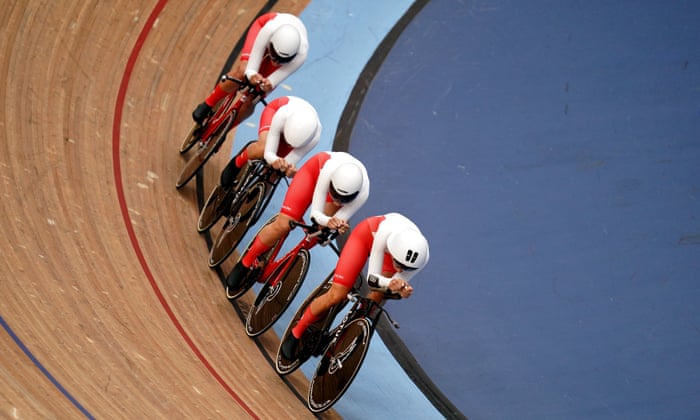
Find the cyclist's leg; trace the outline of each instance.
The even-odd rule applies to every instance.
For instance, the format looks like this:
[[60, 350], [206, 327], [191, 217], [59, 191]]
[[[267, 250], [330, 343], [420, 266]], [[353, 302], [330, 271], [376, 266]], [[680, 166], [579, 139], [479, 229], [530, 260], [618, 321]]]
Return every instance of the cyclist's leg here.
[[[242, 167], [251, 160], [263, 159], [265, 143], [260, 139], [251, 141], [244, 147], [231, 159], [222, 172], [220, 178], [221, 185], [226, 188], [231, 188], [234, 184]], [[265, 131], [265, 139], [266, 137], [267, 131]]]
[[315, 186], [316, 178], [312, 171], [306, 171], [300, 170], [293, 179], [285, 196], [280, 213], [275, 221], [261, 229], [255, 239], [255, 242], [249, 251], [241, 259], [242, 263], [247, 267], [251, 267], [259, 255], [267, 250], [271, 247], [281, 238], [288, 234], [291, 229], [289, 222], [301, 220], [303, 216], [310, 204]]
[[243, 80], [243, 75], [245, 71], [245, 63], [241, 62], [238, 66], [236, 66], [230, 71], [225, 74], [230, 77], [220, 79], [219, 81], [204, 101], [205, 104], [212, 108], [221, 100], [226, 96], [240, 89], [241, 85], [231, 79]]
[[[316, 300], [321, 296], [328, 293], [332, 287], [331, 281], [334, 273], [332, 271], [320, 285], [315, 288], [312, 293], [308, 295], [302, 304], [298, 307], [296, 312], [290, 321], [285, 332], [281, 337], [281, 342], [278, 351], [278, 356], [290, 361], [295, 360], [300, 356], [300, 352], [305, 353], [304, 360], [312, 354], [317, 355], [321, 353], [315, 353], [322, 350], [325, 345], [321, 341], [330, 327], [339, 310], [343, 308], [347, 300], [343, 299], [338, 305], [330, 308], [321, 316], [315, 316], [311, 314], [309, 308], [312, 302]], [[295, 338], [293, 330], [306, 313], [306, 320], [310, 321], [304, 333], [302, 338]]]
[[[224, 78], [218, 82], [214, 88], [203, 102], [197, 105], [192, 115], [194, 121], [201, 125], [210, 114], [215, 105], [226, 96], [234, 92], [241, 87], [238, 83], [233, 81], [228, 78]], [[241, 61], [233, 70], [228, 72], [227, 75], [238, 80], [242, 80], [245, 68], [245, 62]]]
[[227, 277], [227, 285], [232, 288], [241, 283], [255, 265], [258, 256], [267, 251], [290, 232], [291, 228], [289, 222], [293, 220], [301, 220], [311, 202], [316, 179], [312, 170], [305, 171], [301, 170], [297, 173], [289, 187], [280, 212], [274, 222], [264, 226], [256, 236], [251, 247], [241, 258], [233, 269], [232, 274]]
[[[355, 282], [366, 262], [367, 257], [370, 253], [373, 240], [373, 235], [371, 227], [366, 219], [357, 225], [348, 238], [339, 257], [335, 270], [330, 291], [326, 294], [320, 297], [311, 303], [310, 307], [312, 314], [322, 314], [333, 305], [343, 300], [347, 294], [352, 288]], [[296, 332], [304, 332], [300, 330]]]
[[287, 235], [291, 229], [289, 225], [290, 217], [281, 213], [272, 222], [265, 225], [258, 233], [255, 237], [250, 247], [235, 265], [227, 278], [227, 286], [232, 289], [236, 289], [250, 273], [253, 269], [258, 268], [257, 263], [258, 257], [268, 251]]
[[292, 334], [295, 338], [300, 339], [308, 326], [322, 318], [331, 307], [342, 302], [350, 291], [351, 287], [339, 284], [334, 281], [329, 291], [313, 300], [304, 313], [302, 317], [292, 331]]
[[258, 256], [269, 250], [270, 248], [276, 244], [278, 240], [286, 236], [291, 229], [289, 223], [292, 219], [283, 213], [279, 213], [275, 221], [265, 226], [259, 231], [254, 240], [253, 244], [246, 254], [241, 259], [243, 264], [247, 267], [252, 267], [258, 257]]
[[263, 159], [264, 157], [265, 148], [269, 127], [258, 133], [258, 140], [248, 145], [246, 149], [247, 156], [245, 157], [248, 159]]
[[367, 294], [367, 298], [371, 299], [371, 300], [380, 305], [382, 305], [385, 301], [386, 300], [385, 296], [386, 296], [384, 292], [378, 291], [371, 291]]
[[363, 267], [370, 252], [373, 239], [371, 226], [365, 220], [356, 227], [348, 239], [340, 255], [329, 292], [313, 300], [307, 310], [294, 328], [286, 346], [289, 355], [294, 353], [290, 350], [295, 348], [307, 327], [325, 314], [330, 307], [343, 301], [353, 286]]
[[239, 155], [245, 153], [245, 147], [239, 154], [230, 159], [230, 160], [223, 170], [220, 176], [220, 185], [226, 190], [230, 190], [234, 185], [240, 171], [243, 165], [238, 166], [237, 159]]
[[277, 355], [275, 365], [276, 371], [282, 375], [289, 374], [297, 368], [313, 355], [317, 355], [327, 343], [324, 339], [328, 330], [331, 326], [337, 313], [344, 307], [344, 303], [331, 310], [327, 316], [309, 328], [297, 352], [290, 358], [285, 357], [281, 347], [286, 338], [291, 335], [291, 330], [301, 317], [311, 301], [321, 294], [326, 293], [330, 287], [330, 283], [333, 273], [331, 272], [304, 300], [298, 307], [288, 324], [284, 332], [280, 337], [281, 341], [277, 351]]
[[344, 301], [352, 286], [348, 286], [341, 283], [335, 283], [335, 277], [328, 292], [315, 298], [308, 306], [305, 310], [302, 316], [294, 327], [289, 335], [282, 344], [281, 349], [284, 356], [288, 359], [292, 359], [296, 353], [299, 344], [304, 333], [309, 326], [323, 318], [327, 313], [330, 308]]
[[[253, 285], [255, 281], [259, 281], [263, 273], [262, 268], [249, 269], [242, 265], [239, 260], [235, 265], [233, 269], [228, 275], [225, 282], [226, 294], [229, 299], [236, 299], [244, 293]], [[282, 239], [279, 244], [274, 245], [267, 253], [260, 256], [261, 261], [269, 261], [275, 258], [280, 246], [284, 239]], [[245, 248], [242, 254], [246, 254], [254, 241], [253, 239]], [[273, 222], [277, 218], [277, 214], [268, 220], [263, 226]]]

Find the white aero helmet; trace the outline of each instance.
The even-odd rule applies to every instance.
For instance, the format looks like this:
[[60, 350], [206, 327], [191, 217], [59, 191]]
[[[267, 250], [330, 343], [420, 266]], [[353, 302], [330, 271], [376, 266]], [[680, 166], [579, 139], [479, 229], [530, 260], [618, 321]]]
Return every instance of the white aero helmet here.
[[355, 199], [362, 188], [364, 180], [364, 175], [362, 170], [357, 164], [350, 162], [346, 162], [337, 167], [331, 176], [330, 186], [329, 190], [333, 199], [343, 203], [347, 203]]
[[409, 228], [401, 231], [391, 233], [387, 239], [387, 247], [396, 264], [405, 271], [409, 271], [422, 268], [428, 260], [429, 256], [429, 247], [426, 238], [418, 231]]
[[284, 24], [274, 31], [270, 39], [269, 48], [270, 55], [273, 60], [279, 63], [287, 63], [294, 59], [299, 50], [301, 43], [301, 37], [298, 30], [293, 26], [289, 24]]
[[318, 117], [315, 111], [307, 106], [299, 106], [289, 114], [285, 121], [283, 129], [284, 140], [291, 146], [295, 148], [299, 148], [308, 144], [315, 136], [319, 128], [319, 124]]

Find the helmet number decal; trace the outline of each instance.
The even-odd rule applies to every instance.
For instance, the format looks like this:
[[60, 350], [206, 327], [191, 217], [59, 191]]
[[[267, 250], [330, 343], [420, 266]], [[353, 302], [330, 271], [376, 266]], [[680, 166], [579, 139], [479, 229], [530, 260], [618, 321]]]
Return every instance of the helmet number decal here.
[[418, 257], [419, 253], [417, 252], [415, 252], [409, 249], [407, 252], [405, 259], [406, 262], [411, 263], [415, 263], [415, 262]]

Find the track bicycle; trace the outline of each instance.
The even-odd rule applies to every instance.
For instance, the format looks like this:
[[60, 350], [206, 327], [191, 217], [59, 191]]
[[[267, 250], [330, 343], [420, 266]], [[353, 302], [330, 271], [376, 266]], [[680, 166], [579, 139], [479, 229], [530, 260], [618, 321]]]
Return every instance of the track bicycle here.
[[[281, 338], [276, 359], [276, 369], [279, 374], [286, 375], [295, 370], [312, 356], [322, 356], [311, 379], [307, 398], [307, 406], [313, 413], [319, 413], [328, 409], [339, 400], [349, 387], [359, 371], [368, 351], [371, 338], [382, 315], [396, 328], [400, 327], [389, 315], [383, 306], [360, 294], [358, 284], [362, 284], [362, 279], [358, 280], [343, 302], [332, 306], [324, 317], [309, 326], [300, 341], [295, 360], [286, 359], [280, 348], [308, 306], [316, 297], [325, 293], [331, 288], [332, 272], [322, 284], [315, 289], [298, 309]], [[348, 304], [352, 304], [339, 324], [331, 328], [336, 317]], [[386, 291], [384, 299], [400, 299], [400, 295]]]
[[247, 80], [241, 81], [223, 74], [222, 79], [237, 82], [241, 87], [234, 93], [226, 96], [218, 105], [214, 113], [204, 121], [203, 126], [195, 122], [179, 149], [180, 154], [184, 154], [197, 144], [198, 146], [194, 155], [186, 162], [176, 181], [176, 188], [180, 189], [188, 182], [220, 148], [224, 142], [229, 131], [240, 124], [242, 115], [246, 117], [259, 101], [266, 105], [264, 98], [265, 94], [257, 85], [252, 85]]
[[234, 250], [251, 227], [257, 222], [269, 203], [281, 179], [286, 179], [281, 171], [274, 169], [263, 160], [249, 161], [248, 169], [239, 171], [247, 174], [243, 180], [241, 188], [237, 188], [229, 206], [224, 208], [226, 220], [221, 230], [216, 237], [210, 250], [208, 265], [212, 268], [219, 266]]
[[[279, 318], [283, 314], [294, 299], [305, 279], [310, 263], [310, 250], [318, 244], [322, 246], [329, 245], [338, 256], [340, 250], [331, 242], [338, 234], [337, 230], [322, 227], [316, 224], [306, 225], [294, 221], [290, 222], [291, 228], [300, 227], [306, 232], [298, 244], [279, 259], [275, 259], [283, 242], [279, 240], [272, 252], [266, 255], [267, 261], [257, 280], [262, 280], [264, 284], [258, 293], [254, 302], [247, 314], [245, 329], [247, 334], [251, 337], [257, 336], [268, 330]], [[255, 278], [251, 278], [248, 284], [252, 285]]]
[[[201, 210], [197, 222], [197, 232], [203, 233], [210, 229], [222, 216], [231, 214], [231, 206], [245, 186], [250, 184], [252, 177], [257, 175], [261, 168], [260, 162], [256, 160], [253, 161], [249, 160], [238, 172], [233, 184], [230, 188], [225, 188], [219, 183], [212, 189]], [[241, 150], [242, 151], [255, 141], [249, 141]]]
[[[228, 217], [233, 211], [232, 205], [242, 196], [242, 192], [248, 186], [259, 180], [264, 178], [265, 160], [248, 160], [238, 172], [232, 186], [228, 188], [223, 187], [220, 182], [214, 187], [205, 202], [200, 212], [197, 222], [197, 232], [203, 233], [210, 229], [222, 216]], [[240, 150], [245, 150], [254, 140], [245, 144]]]

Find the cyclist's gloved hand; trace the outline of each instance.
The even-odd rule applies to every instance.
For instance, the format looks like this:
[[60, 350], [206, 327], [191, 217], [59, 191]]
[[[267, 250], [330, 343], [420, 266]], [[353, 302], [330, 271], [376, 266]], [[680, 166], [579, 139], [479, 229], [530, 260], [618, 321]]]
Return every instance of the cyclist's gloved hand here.
[[278, 170], [282, 172], [286, 172], [289, 166], [285, 159], [281, 158], [277, 158], [272, 164], [273, 169]]
[[260, 90], [264, 92], [268, 92], [274, 89], [270, 80], [257, 73], [250, 75], [249, 80], [250, 84], [254, 86], [258, 86]]
[[337, 230], [340, 234], [344, 234], [349, 228], [349, 224], [344, 220], [335, 217], [331, 217], [327, 225], [328, 228]]
[[297, 170], [294, 164], [288, 164], [287, 169], [286, 167], [285, 175], [290, 178], [291, 178], [296, 174]]
[[413, 287], [407, 282], [401, 279], [393, 278], [389, 283], [388, 288], [391, 292], [399, 295], [403, 298], [407, 298], [410, 297], [413, 291]]
[[251, 85], [258, 85], [262, 83], [264, 79], [264, 77], [258, 73], [253, 73], [248, 79], [248, 80]]

